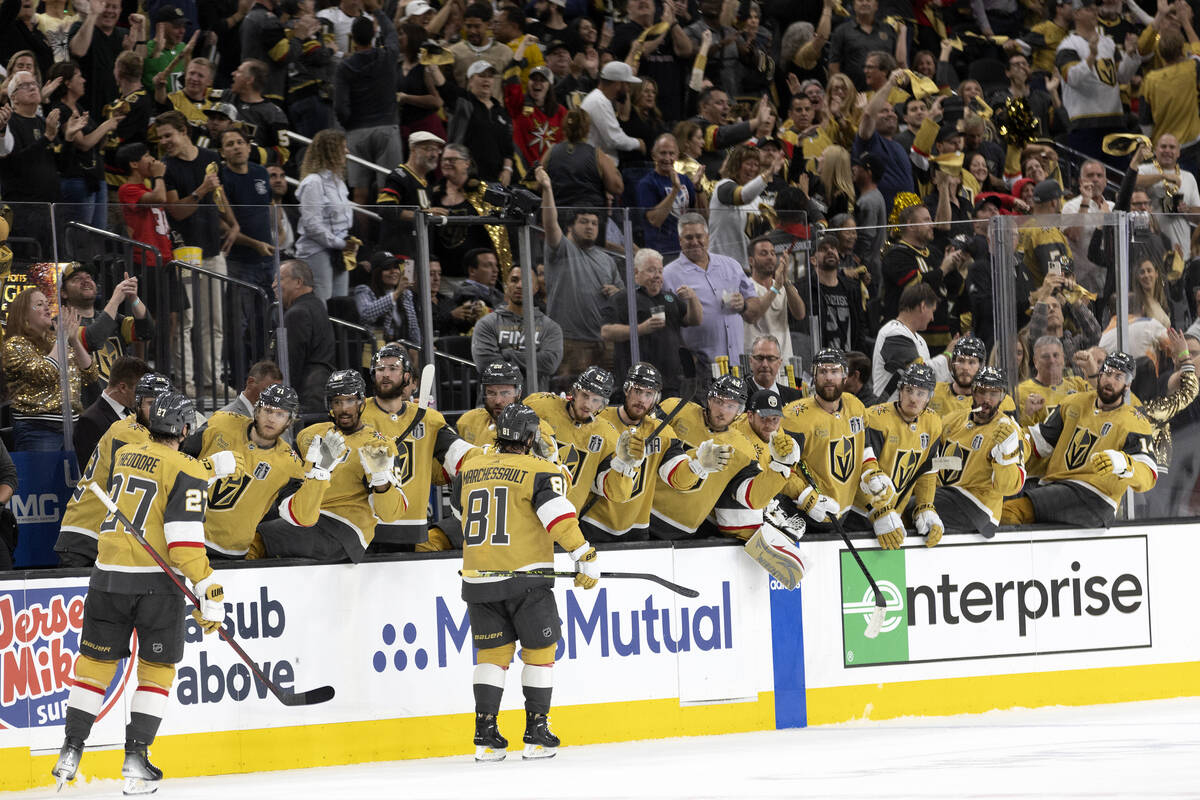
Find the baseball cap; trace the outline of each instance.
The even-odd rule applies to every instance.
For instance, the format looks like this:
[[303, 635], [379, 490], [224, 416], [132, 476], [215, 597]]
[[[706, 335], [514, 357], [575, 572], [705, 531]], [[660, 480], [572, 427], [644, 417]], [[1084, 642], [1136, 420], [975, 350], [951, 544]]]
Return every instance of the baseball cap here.
[[1038, 183], [1034, 189], [1034, 201], [1038, 203], [1048, 202], [1063, 197], [1061, 186], [1055, 180], [1047, 179]]
[[407, 5], [405, 19], [407, 19], [425, 14], [434, 11], [433, 7], [425, 0], [415, 0]]
[[762, 389], [755, 392], [751, 398], [747, 406], [747, 411], [758, 413], [761, 416], [782, 416], [782, 404], [778, 394], [769, 390]]
[[626, 63], [622, 61], [611, 61], [601, 69], [600, 78], [603, 80], [633, 84], [639, 84], [643, 82], [634, 75], [631, 67]]
[[152, 20], [155, 24], [163, 23], [174, 24], [182, 24], [188, 21], [182, 10], [174, 6], [161, 6], [154, 12]]
[[445, 145], [446, 143], [443, 139], [428, 131], [416, 131], [409, 135], [408, 144], [410, 149], [418, 144], [427, 143], [432, 143], [440, 145]]
[[486, 60], [480, 59], [472, 63], [467, 70], [467, 78], [469, 79], [475, 76], [491, 70], [494, 74], [497, 70], [495, 66]]
[[236, 107], [230, 103], [217, 103], [203, 111], [206, 115], [215, 114], [219, 114], [225, 116], [230, 120], [235, 122], [239, 119]]
[[942, 142], [955, 137], [962, 135], [955, 124], [948, 123], [940, 126], [936, 138], [936, 142]]
[[62, 272], [62, 281], [65, 282], [75, 275], [82, 272], [88, 274], [95, 280], [95, 271], [91, 265], [76, 261], [69, 264]]
[[550, 40], [543, 48], [543, 53], [547, 55], [559, 49], [570, 51], [570, 49], [565, 42], [558, 40]]
[[379, 251], [371, 256], [370, 260], [371, 272], [398, 267], [402, 257], [395, 255], [388, 251]]
[[530, 74], [529, 77], [539, 76], [550, 82], [553, 82], [553, 77], [549, 69], [544, 66], [537, 66], [530, 70]]
[[872, 179], [876, 182], [880, 180], [884, 172], [884, 167], [881, 161], [870, 152], [864, 152], [854, 159], [854, 164], [867, 171], [872, 175]]

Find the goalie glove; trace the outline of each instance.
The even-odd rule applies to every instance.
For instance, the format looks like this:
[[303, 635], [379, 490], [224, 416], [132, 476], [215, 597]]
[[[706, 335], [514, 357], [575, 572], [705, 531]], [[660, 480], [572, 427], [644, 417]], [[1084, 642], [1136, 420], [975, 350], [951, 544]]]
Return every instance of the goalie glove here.
[[993, 435], [990, 455], [994, 462], [1001, 465], [1009, 465], [1018, 462], [1021, 452], [1021, 437], [1019, 431], [1015, 430], [1007, 433], [1005, 428], [998, 427]]
[[368, 483], [373, 489], [389, 484], [398, 486], [393, 467], [393, 458], [386, 447], [375, 445], [366, 445], [358, 448], [360, 462], [364, 472], [368, 477]]
[[611, 463], [613, 468], [621, 474], [631, 478], [635, 477], [638, 469], [644, 459], [645, 440], [635, 434], [631, 430], [625, 429], [619, 436]]
[[876, 466], [864, 469], [860, 482], [860, 488], [863, 493], [870, 497], [870, 505], [874, 508], [892, 510], [895, 506], [897, 495], [894, 484], [890, 477]]
[[869, 513], [873, 529], [881, 548], [885, 550], [894, 550], [900, 548], [905, 537], [905, 530], [901, 517], [890, 505]]
[[764, 519], [777, 529], [797, 540], [801, 539], [806, 531], [806, 522], [802, 514], [789, 514], [778, 498], [773, 498], [764, 509]]
[[201, 461], [202, 467], [207, 470], [210, 476], [210, 482], [228, 477], [236, 477], [245, 473], [245, 464], [243, 454], [232, 451], [226, 450], [214, 453]]
[[926, 547], [933, 547], [941, 540], [944, 530], [943, 523], [932, 504], [924, 504], [916, 507], [914, 511], [914, 523], [918, 534], [926, 537]]
[[770, 468], [786, 476], [790, 475], [793, 466], [799, 461], [800, 449], [792, 437], [782, 431], [778, 431], [770, 438], [769, 447], [771, 458]]
[[822, 523], [826, 522], [832, 517], [840, 516], [841, 509], [836, 500], [820, 493], [810, 486], [797, 498], [797, 506], [815, 522]]
[[305, 460], [314, 465], [306, 474], [304, 478], [326, 481], [330, 479], [332, 469], [347, 458], [347, 450], [344, 438], [341, 433], [335, 430], [331, 430], [324, 434], [315, 436], [307, 449]]
[[585, 541], [583, 545], [569, 553], [576, 565], [576, 572], [574, 580], [575, 586], [585, 589], [594, 588], [601, 577], [597, 561], [597, 550]]
[[703, 442], [697, 447], [695, 456], [689, 459], [689, 469], [703, 480], [708, 474], [722, 470], [728, 464], [733, 452], [733, 446], [725, 444], [719, 444], [710, 439]]
[[1095, 453], [1090, 457], [1090, 467], [1097, 473], [1101, 475], [1111, 475], [1121, 478], [1130, 478], [1134, 473], [1131, 462], [1127, 455], [1120, 451], [1111, 449]]
[[210, 576], [193, 585], [193, 590], [199, 601], [199, 606], [192, 611], [192, 615], [206, 634], [214, 632], [221, 627], [225, 619], [224, 593], [222, 585], [215, 582], [212, 574]]

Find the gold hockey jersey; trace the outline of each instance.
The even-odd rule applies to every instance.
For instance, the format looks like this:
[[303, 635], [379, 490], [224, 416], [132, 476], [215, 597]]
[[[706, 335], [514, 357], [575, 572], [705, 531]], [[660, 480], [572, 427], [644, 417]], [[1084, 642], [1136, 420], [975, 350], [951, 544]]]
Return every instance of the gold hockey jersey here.
[[429, 516], [428, 503], [434, 470], [441, 471], [447, 483], [457, 474], [472, 445], [461, 438], [438, 411], [431, 409], [421, 410], [416, 403], [406, 402], [398, 414], [392, 414], [380, 408], [374, 398], [367, 398], [361, 421], [392, 441], [397, 449], [396, 472], [409, 505], [398, 522], [376, 525], [375, 539], [382, 542], [397, 543], [418, 543], [426, 540]]
[[[369, 426], [365, 425], [357, 431], [344, 437], [348, 450], [346, 459], [334, 467], [320, 510], [321, 517], [333, 523], [340, 535], [339, 539], [354, 562], [360, 560], [367, 546], [373, 541], [376, 525], [380, 522], [394, 522], [399, 520], [409, 504], [404, 493], [392, 486], [382, 493], [370, 489], [359, 458], [358, 448], [369, 445], [386, 447], [395, 458], [396, 454], [394, 443]], [[314, 437], [332, 430], [335, 423], [323, 422], [304, 428], [297, 437], [297, 451], [306, 452]]]
[[[147, 542], [177, 574], [183, 575], [194, 584], [212, 573], [205, 550], [204, 527], [207, 498], [207, 472], [195, 459], [168, 446], [150, 440], [124, 446], [115, 453], [108, 493], [123, 514], [141, 530]], [[108, 514], [101, 525], [97, 561], [90, 580], [90, 588], [122, 594], [172, 593], [177, 591], [170, 579], [114, 515]]]
[[[494, 446], [496, 442], [495, 435], [495, 423], [486, 408], [478, 407], [466, 412], [460, 417], [455, 426], [459, 436], [465, 441], [478, 447]], [[555, 442], [554, 431], [545, 420], [540, 420], [539, 428], [544, 439], [550, 442]]]
[[[1137, 492], [1149, 491], [1156, 484], [1158, 471], [1151, 445], [1154, 431], [1142, 408], [1127, 402], [1110, 411], [1099, 410], [1095, 390], [1072, 395], [1064, 399], [1049, 415], [1046, 420], [1029, 429], [1030, 438], [1038, 457], [1049, 458], [1043, 481], [1071, 481], [1090, 490], [1117, 510], [1121, 498], [1127, 488]], [[1129, 459], [1134, 474], [1127, 479], [1108, 474], [1097, 474], [1091, 469], [1090, 458], [1094, 454], [1108, 449], [1122, 451]]]
[[[895, 509], [903, 512], [911, 497], [919, 505], [932, 503], [938, 477], [932, 466], [941, 449], [942, 419], [928, 407], [913, 423], [906, 422], [899, 413], [893, 401], [873, 406], [866, 411], [866, 448], [874, 454], [878, 466], [892, 481], [897, 494]], [[854, 502], [855, 509], [866, 515], [870, 497], [862, 492], [860, 486]]]
[[[865, 443], [865, 405], [852, 394], [843, 392], [838, 412], [830, 413], [821, 408], [814, 397], [804, 398], [785, 405], [781, 428], [795, 439], [801, 448], [801, 459], [816, 481], [818, 490], [838, 503], [843, 512], [849, 509], [855, 498], [864, 462], [874, 458]], [[793, 498], [799, 497], [809, 485], [801, 475], [794, 475], [788, 482], [786, 493]]]
[[970, 408], [950, 414], [943, 422], [942, 435], [943, 442], [939, 478], [940, 484], [960, 493], [987, 515], [993, 524], [998, 524], [1004, 497], [1015, 495], [1023, 487], [1026, 475], [1023, 458], [1007, 465], [996, 463], [991, 455], [997, 427], [1007, 434], [1015, 431], [1020, 434], [1020, 428], [1010, 416], [998, 411], [991, 421], [983, 426], [972, 422]]
[[[451, 496], [452, 509], [461, 522], [463, 534], [463, 570], [512, 570], [553, 569], [555, 541], [569, 552], [587, 543], [578, 526], [575, 506], [566, 498], [569, 487], [566, 479], [555, 466], [537, 456], [492, 452], [472, 457], [452, 483]], [[541, 579], [486, 577], [463, 577], [462, 598], [468, 602], [489, 602], [519, 596]]]
[[560, 465], [570, 473], [572, 484], [568, 491], [568, 498], [576, 508], [581, 508], [592, 491], [616, 502], [624, 502], [630, 498], [633, 486], [633, 480], [611, 469], [610, 464], [619, 434], [610, 422], [599, 417], [588, 423], [576, 423], [570, 416], [566, 408], [567, 401], [553, 393], [535, 393], [525, 399], [524, 404], [530, 407], [553, 431], [554, 438], [558, 445]]
[[113, 423], [101, 438], [94, 453], [89, 460], [66, 508], [60, 526], [60, 533], [55, 545], [55, 551], [76, 553], [88, 556], [93, 562], [96, 558], [100, 527], [108, 513], [101, 501], [86, 487], [89, 482], [96, 481], [102, 487], [107, 487], [111, 479], [115, 453], [126, 444], [140, 444], [149, 440], [149, 431], [138, 423], [135, 415], [130, 415]]
[[272, 505], [277, 505], [280, 517], [294, 525], [307, 527], [316, 523], [329, 481], [304, 480], [304, 461], [281, 439], [272, 448], [260, 448], [251, 441], [249, 433], [253, 421], [241, 415], [217, 411], [209, 419], [201, 435], [200, 459], [227, 450], [243, 455], [246, 472], [236, 477], [227, 477], [214, 481], [208, 491], [208, 508], [205, 529], [208, 547], [231, 557], [241, 557], [246, 554], [257, 527]]
[[[695, 448], [688, 452], [671, 425], [666, 425], [659, 434], [645, 443], [645, 458], [633, 479], [631, 498], [626, 502], [614, 502], [600, 496], [583, 520], [601, 530], [616, 535], [648, 528], [656, 483], [652, 477], [656, 476], [677, 491], [689, 491], [699, 485], [699, 478], [686, 466]], [[612, 406], [603, 410], [598, 417], [609, 422], [618, 430], [627, 427], [618, 415], [618, 407]], [[637, 430], [645, 438], [658, 426], [660, 420], [652, 414], [645, 417]]]
[[[941, 382], [936, 385], [933, 397], [927, 407], [944, 420], [951, 413], [965, 409], [969, 411], [973, 405], [973, 398], [971, 393], [964, 395], [958, 395], [954, 393], [949, 382]], [[1010, 395], [1006, 394], [1000, 404], [999, 411], [1014, 416], [1016, 415], [1016, 407]]]

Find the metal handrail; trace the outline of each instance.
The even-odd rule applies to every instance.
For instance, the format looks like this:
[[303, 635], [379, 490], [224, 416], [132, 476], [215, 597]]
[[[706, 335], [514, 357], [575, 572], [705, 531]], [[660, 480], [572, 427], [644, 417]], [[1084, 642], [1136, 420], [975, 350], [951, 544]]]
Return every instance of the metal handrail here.
[[[374, 341], [375, 332], [360, 324], [334, 317], [330, 317], [330, 321], [336, 326], [340, 326], [360, 333]], [[436, 349], [433, 352], [436, 357], [466, 366], [475, 367], [474, 362]], [[421, 350], [420, 346], [409, 340], [401, 338], [392, 340], [410, 349]]]

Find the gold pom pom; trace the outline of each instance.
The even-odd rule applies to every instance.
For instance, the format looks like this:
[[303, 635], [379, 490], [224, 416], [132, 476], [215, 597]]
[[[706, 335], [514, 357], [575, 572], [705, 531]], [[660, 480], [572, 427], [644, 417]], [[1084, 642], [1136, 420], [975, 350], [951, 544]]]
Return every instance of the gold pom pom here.
[[906, 208], [923, 204], [920, 197], [914, 193], [910, 192], [900, 192], [894, 197], [892, 207], [888, 221], [891, 227], [889, 231], [889, 238], [897, 238], [900, 234], [900, 229], [898, 226], [900, 213]]

